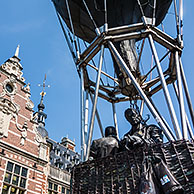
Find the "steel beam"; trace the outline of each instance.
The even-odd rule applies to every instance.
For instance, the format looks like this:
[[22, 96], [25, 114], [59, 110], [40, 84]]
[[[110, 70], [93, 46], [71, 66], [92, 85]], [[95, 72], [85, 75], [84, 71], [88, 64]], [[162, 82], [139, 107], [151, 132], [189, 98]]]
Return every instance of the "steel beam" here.
[[183, 96], [182, 83], [180, 69], [179, 57], [178, 52], [177, 50], [175, 53], [175, 59], [176, 71], [177, 77], [178, 93], [179, 98], [180, 114], [181, 118], [182, 130], [183, 138], [187, 140], [188, 140], [188, 134], [186, 121], [185, 116], [184, 98]]
[[101, 72], [103, 60], [104, 54], [104, 45], [102, 45], [101, 48], [101, 52], [99, 62], [98, 72], [96, 80], [96, 86], [95, 90], [94, 103], [92, 109], [92, 113], [90, 122], [89, 131], [87, 145], [87, 149], [86, 156], [85, 160], [88, 160], [90, 152], [91, 141], [92, 139], [93, 132], [94, 122], [96, 110], [97, 101], [98, 97], [99, 86], [100, 82]]
[[124, 33], [135, 31], [139, 31], [138, 30], [140, 31], [144, 29], [145, 29], [145, 25], [142, 23], [136, 23], [138, 24], [134, 24], [123, 26], [111, 28], [108, 29], [108, 35], [112, 35]]
[[150, 96], [149, 99], [153, 106], [157, 112], [160, 118], [163, 122], [168, 130], [171, 134], [176, 141], [176, 138], [170, 127], [165, 119], [160, 113], [160, 111], [159, 111], [151, 98]]
[[194, 112], [193, 108], [192, 103], [189, 92], [186, 79], [183, 68], [181, 59], [179, 59], [180, 61], [180, 65], [181, 75], [183, 83], [185, 93], [187, 101], [188, 107], [189, 107], [190, 115], [192, 120], [193, 128], [194, 126]]
[[84, 82], [83, 73], [83, 69], [81, 68], [80, 74], [81, 78], [80, 80], [81, 98], [81, 104], [80, 102], [81, 106], [81, 160], [84, 161], [85, 151], [85, 132], [84, 134], [85, 129], [84, 131], [85, 125], [85, 121], [84, 106]]
[[144, 105], [144, 100], [141, 101], [140, 112], [141, 117], [143, 115]]
[[116, 111], [115, 104], [113, 101], [112, 105], [113, 113], [113, 118], [116, 131], [117, 135], [118, 140], [119, 138], [119, 136], [118, 125]]
[[141, 88], [139, 84], [136, 80], [135, 78], [122, 58], [111, 41], [110, 42], [109, 40], [108, 45], [110, 49], [110, 50], [114, 57], [118, 64], [119, 62], [121, 66], [122, 66], [126, 73], [129, 77], [142, 98], [145, 102], [150, 111], [157, 122], [163, 130], [168, 140], [175, 140], [171, 133], [167, 128], [157, 112], [148, 98], [144, 92]]
[[[101, 73], [112, 80], [118, 85], [119, 85], [118, 80], [119, 79], [114, 78], [108, 74], [103, 71]], [[88, 63], [87, 65], [96, 70], [97, 72], [98, 70], [98, 68], [93, 65], [92, 65]]]
[[159, 60], [157, 53], [152, 36], [153, 35], [149, 35], [148, 37], [150, 45], [154, 58], [155, 62], [157, 66], [158, 73], [160, 77], [162, 86], [163, 87], [164, 95], [165, 96], [168, 107], [170, 114], [171, 118], [174, 128], [176, 135], [178, 139], [182, 139], [182, 135], [180, 129], [176, 115], [172, 102], [167, 86], [163, 73]]
[[[188, 131], [191, 138], [194, 139], [194, 135], [190, 124], [186, 113], [185, 111], [185, 117]], [[178, 91], [177, 85], [176, 85], [174, 81], [173, 86], [173, 87], [175, 91], [175, 93], [180, 104], [180, 97]]]
[[101, 36], [97, 36], [90, 44], [83, 52], [80, 57], [83, 59], [98, 45], [102, 40], [102, 37]]
[[[88, 92], [89, 94], [88, 90], [88, 88], [85, 92], [86, 96], [85, 94], [85, 112], [84, 110], [85, 115], [84, 130], [85, 140], [87, 140], [88, 126], [88, 122], [89, 108], [89, 97]], [[85, 158], [86, 152], [86, 151], [85, 149], [84, 156]], [[86, 150], [86, 145], [85, 148]]]
[[[104, 134], [102, 125], [100, 117], [98, 111], [97, 107], [96, 109], [96, 113], [95, 113], [98, 123], [100, 130], [102, 138], [103, 136], [104, 138]], [[94, 106], [94, 101], [93, 97], [91, 93], [89, 93], [90, 95], [91, 100]]]

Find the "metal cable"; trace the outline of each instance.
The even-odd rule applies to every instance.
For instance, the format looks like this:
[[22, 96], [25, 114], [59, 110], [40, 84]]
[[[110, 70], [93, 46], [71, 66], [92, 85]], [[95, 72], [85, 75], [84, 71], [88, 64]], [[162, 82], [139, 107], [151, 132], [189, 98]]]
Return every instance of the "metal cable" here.
[[[95, 61], [92, 59], [91, 59], [93, 66], [97, 67], [96, 66]], [[83, 40], [84, 45], [86, 49], [88, 48], [85, 41]], [[101, 77], [100, 80], [103, 86], [104, 86], [104, 83]], [[104, 57], [103, 56], [103, 58], [104, 58]]]
[[63, 32], [68, 45], [70, 51], [75, 62], [76, 62], [76, 57], [72, 47], [68, 38], [68, 36], [65, 30], [60, 17], [57, 11], [56, 11], [59, 22], [61, 26]]
[[179, 21], [179, 17], [177, 11], [177, 7], [176, 0], [174, 0], [174, 4], [175, 16], [176, 23], [177, 31], [177, 36], [180, 35], [180, 31], [179, 26], [180, 26]]
[[156, 0], [154, 0], [153, 13], [153, 20], [156, 16]]
[[[139, 6], [142, 16], [145, 16], [142, 6], [140, 2], [140, 0], [137, 0]], [[147, 4], [147, 3], [146, 2], [146, 4]]]
[[85, 7], [92, 22], [95, 28], [98, 29], [98, 28], [95, 21], [94, 20], [90, 11], [85, 1], [86, 0], [82, 0], [83, 3]]
[[77, 58], [79, 58], [80, 53], [79, 53], [76, 41], [75, 37], [75, 33], [73, 23], [71, 16], [71, 14], [69, 6], [68, 0], [66, 0], [67, 9], [70, 22], [71, 29], [73, 34], [73, 40], [75, 48], [77, 54]]

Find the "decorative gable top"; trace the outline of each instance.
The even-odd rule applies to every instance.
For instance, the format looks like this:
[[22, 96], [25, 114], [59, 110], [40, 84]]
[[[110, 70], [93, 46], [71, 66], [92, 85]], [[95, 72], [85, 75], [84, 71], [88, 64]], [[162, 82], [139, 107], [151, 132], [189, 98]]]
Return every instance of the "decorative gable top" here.
[[22, 70], [23, 68], [20, 62], [21, 61], [19, 57], [18, 58], [19, 52], [19, 45], [16, 50], [15, 55], [7, 60], [0, 68], [1, 69], [3, 70], [7, 73], [11, 75], [15, 75], [17, 79], [23, 82], [26, 80], [22, 77], [23, 73]]

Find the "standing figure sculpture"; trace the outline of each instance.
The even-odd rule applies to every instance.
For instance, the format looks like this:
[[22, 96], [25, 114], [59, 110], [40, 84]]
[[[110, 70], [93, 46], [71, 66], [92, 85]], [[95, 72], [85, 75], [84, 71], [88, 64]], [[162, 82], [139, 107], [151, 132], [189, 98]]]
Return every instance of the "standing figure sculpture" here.
[[162, 130], [158, 127], [155, 125], [148, 125], [147, 126], [146, 121], [143, 120], [140, 114], [136, 109], [132, 108], [128, 108], [125, 112], [125, 117], [132, 127], [130, 131], [126, 133], [121, 141], [121, 145], [128, 149], [133, 149], [134, 147], [143, 145], [145, 142], [147, 145], [161, 143], [163, 142], [163, 137]]
[[105, 128], [105, 137], [98, 139], [93, 141], [90, 150], [90, 156], [94, 158], [93, 159], [105, 157], [111, 155], [113, 155], [118, 152], [119, 148], [119, 142], [117, 136], [116, 130], [115, 127], [109, 126]]

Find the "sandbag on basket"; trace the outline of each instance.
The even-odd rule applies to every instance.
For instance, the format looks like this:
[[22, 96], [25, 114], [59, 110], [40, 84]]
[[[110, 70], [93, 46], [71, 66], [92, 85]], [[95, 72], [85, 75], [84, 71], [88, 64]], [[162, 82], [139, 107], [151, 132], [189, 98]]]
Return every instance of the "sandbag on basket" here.
[[153, 169], [156, 177], [159, 181], [161, 186], [161, 188], [165, 194], [183, 194], [184, 192], [183, 188], [182, 187], [179, 182], [178, 182], [170, 171], [169, 169], [162, 159], [157, 158], [157, 160], [158, 162], [153, 163]]

